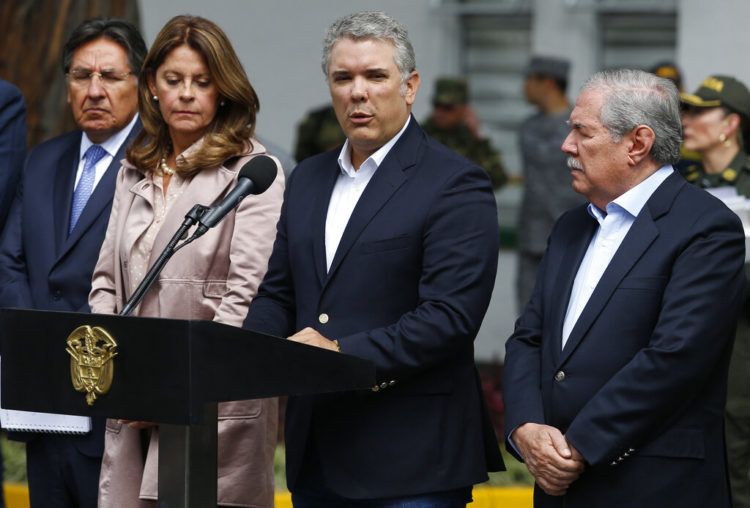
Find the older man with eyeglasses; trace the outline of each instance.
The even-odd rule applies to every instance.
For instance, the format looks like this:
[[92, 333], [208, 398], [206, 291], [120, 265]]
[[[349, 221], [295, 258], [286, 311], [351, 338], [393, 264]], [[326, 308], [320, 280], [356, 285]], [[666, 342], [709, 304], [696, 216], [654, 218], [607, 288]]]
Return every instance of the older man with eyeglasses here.
[[[89, 312], [87, 300], [93, 271], [108, 223], [118, 170], [128, 144], [140, 128], [137, 113], [137, 79], [146, 51], [142, 36], [132, 24], [121, 20], [95, 19], [84, 22], [72, 32], [63, 50], [62, 65], [67, 78], [67, 99], [79, 130], [59, 136], [37, 146], [29, 154], [17, 195], [12, 206], [0, 244], [0, 306], [47, 310]], [[96, 507], [99, 472], [103, 449], [104, 419], [94, 418], [88, 432], [76, 434], [27, 432], [35, 423], [34, 417], [20, 415], [19, 431], [11, 433], [11, 438], [26, 441], [29, 487], [32, 506], [59, 508]], [[60, 421], [55, 415], [48, 415], [45, 421]]]

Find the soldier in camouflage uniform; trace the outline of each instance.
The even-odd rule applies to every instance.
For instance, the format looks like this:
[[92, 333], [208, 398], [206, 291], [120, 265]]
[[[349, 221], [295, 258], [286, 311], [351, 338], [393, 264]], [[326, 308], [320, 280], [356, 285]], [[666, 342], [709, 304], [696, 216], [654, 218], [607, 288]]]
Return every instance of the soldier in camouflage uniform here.
[[[706, 79], [694, 94], [681, 94], [683, 109], [684, 148], [701, 154], [701, 161], [685, 164], [680, 171], [689, 182], [704, 188], [733, 186], [741, 196], [750, 197], [750, 160], [747, 154], [750, 123], [750, 92], [744, 84], [729, 76], [714, 75]], [[733, 504], [735, 508], [750, 508], [750, 301], [746, 300], [745, 311], [739, 322], [730, 366], [726, 413], [726, 437], [728, 462]]]
[[477, 126], [468, 105], [468, 86], [465, 79], [453, 77], [444, 77], [437, 79], [435, 87], [435, 93], [433, 97], [433, 111], [430, 117], [420, 124], [426, 133], [454, 151], [474, 162], [485, 170], [489, 174], [493, 188], [497, 190], [505, 184], [508, 179], [501, 161], [499, 152], [492, 147], [488, 139], [484, 138], [479, 135]]
[[313, 155], [324, 152], [342, 145], [346, 139], [337, 119], [332, 105], [327, 105], [309, 112], [298, 126], [296, 145], [294, 155], [295, 159], [299, 162]]

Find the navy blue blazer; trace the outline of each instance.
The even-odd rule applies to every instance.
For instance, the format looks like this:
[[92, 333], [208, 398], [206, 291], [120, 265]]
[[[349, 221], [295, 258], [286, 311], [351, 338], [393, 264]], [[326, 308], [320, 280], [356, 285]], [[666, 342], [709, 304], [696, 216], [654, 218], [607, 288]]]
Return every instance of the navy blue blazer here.
[[484, 411], [473, 358], [473, 342], [489, 303], [497, 268], [498, 230], [496, 206], [487, 173], [426, 136], [413, 117], [409, 126], [374, 174], [351, 215], [329, 271], [326, 270], [325, 227], [329, 199], [340, 170], [337, 163], [338, 149], [301, 162], [289, 178], [269, 270], [250, 308], [244, 327], [283, 337], [309, 326], [331, 339], [337, 339], [343, 352], [369, 360], [375, 364], [378, 387], [365, 391], [289, 398], [286, 424], [287, 482], [294, 492], [304, 460], [319, 466], [329, 488], [343, 497], [360, 499], [399, 496], [464, 487], [486, 480], [488, 471], [503, 468], [497, 442]]
[[[91, 287], [92, 275], [107, 228], [117, 176], [126, 148], [141, 128], [138, 120], [91, 195], [73, 231], [68, 235], [70, 215], [75, 178], [79, 160], [82, 131], [76, 131], [56, 137], [35, 147], [28, 156], [21, 181], [0, 241], [0, 307], [10, 307], [79, 312], [89, 312], [88, 297]], [[92, 456], [101, 456], [103, 449], [103, 419], [94, 419], [93, 433], [75, 438], [80, 450]]]
[[0, 79], [0, 231], [4, 224], [16, 191], [26, 154], [26, 106], [21, 92], [13, 85]]
[[507, 343], [504, 373], [504, 398], [506, 406], [506, 429], [511, 431], [526, 422], [547, 424], [560, 429], [585, 458], [589, 466], [564, 497], [549, 497], [538, 488], [535, 492], [535, 507], [595, 507], [730, 506], [723, 436], [723, 420], [728, 364], [744, 286], [744, 234], [738, 217], [712, 196], [689, 185], [676, 173], [667, 178], [646, 203], [602, 277], [572, 331], [565, 347], [561, 349], [562, 328], [575, 275], [598, 224], [582, 205], [561, 217], [551, 234], [533, 294]]

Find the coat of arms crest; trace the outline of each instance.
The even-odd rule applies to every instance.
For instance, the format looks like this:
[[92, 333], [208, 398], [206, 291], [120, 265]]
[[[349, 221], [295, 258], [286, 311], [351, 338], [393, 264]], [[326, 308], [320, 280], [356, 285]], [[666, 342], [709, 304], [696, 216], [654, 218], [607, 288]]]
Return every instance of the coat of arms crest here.
[[113, 377], [114, 364], [113, 359], [117, 354], [117, 344], [113, 337], [103, 328], [84, 325], [75, 329], [68, 337], [66, 351], [71, 355], [70, 368], [72, 384], [77, 391], [86, 393], [86, 401], [88, 405], [93, 405], [98, 395], [106, 394], [110, 389]]

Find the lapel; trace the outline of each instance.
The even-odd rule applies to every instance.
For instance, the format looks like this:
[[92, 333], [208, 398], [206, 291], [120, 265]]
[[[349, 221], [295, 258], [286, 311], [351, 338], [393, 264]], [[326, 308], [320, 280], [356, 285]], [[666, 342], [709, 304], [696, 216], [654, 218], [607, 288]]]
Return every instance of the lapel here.
[[[151, 251], [148, 266], [151, 267], [166, 247], [183, 222], [186, 215], [196, 203], [208, 206], [212, 206], [221, 200], [236, 180], [239, 170], [249, 158], [244, 158], [233, 158], [231, 163], [225, 162], [231, 169], [224, 165], [214, 169], [201, 170], [187, 183], [187, 187], [173, 204], [166, 215], [155, 237]], [[254, 145], [253, 154], [260, 153], [265, 150], [257, 141]], [[155, 187], [154, 192], [159, 191]], [[251, 195], [248, 199], [252, 199]]]
[[65, 226], [62, 231], [65, 236], [59, 258], [64, 256], [86, 232], [112, 202], [115, 190], [117, 175], [122, 165], [126, 149], [140, 130], [141, 126], [139, 119], [133, 127], [113, 158], [110, 164], [89, 198], [72, 232], [68, 236], [67, 234], [73, 189], [72, 179], [69, 190], [66, 194], [67, 206], [64, 216]]
[[324, 163], [323, 172], [324, 177], [321, 180], [321, 187], [320, 191], [315, 193], [316, 197], [313, 205], [312, 212], [313, 255], [316, 273], [321, 287], [324, 285], [327, 277], [327, 268], [325, 242], [325, 227], [328, 208], [333, 189], [340, 173], [340, 169], [337, 162], [338, 152], [333, 151], [335, 157], [331, 163]]
[[[327, 277], [324, 284], [324, 289], [331, 279], [366, 226], [388, 201], [396, 191], [407, 180], [406, 169], [416, 164], [424, 136], [415, 119], [411, 117], [409, 125], [407, 129], [385, 158], [378, 168], [359, 199], [347, 224], [335, 254]], [[325, 215], [322, 220], [325, 224]]]
[[660, 217], [668, 212], [679, 190], [685, 183], [679, 175], [673, 173], [662, 184], [649, 199], [634, 222], [596, 287], [573, 328], [566, 344], [561, 353], [558, 366], [562, 365], [576, 348], [610, 299], [624, 277], [639, 260], [660, 233], [656, 223]]
[[79, 131], [67, 148], [62, 151], [56, 169], [54, 185], [52, 195], [52, 206], [54, 226], [55, 246], [55, 252], [59, 253], [58, 258], [64, 253], [63, 249], [67, 239], [70, 219], [70, 213], [74, 183], [77, 169], [82, 134]]
[[582, 225], [574, 225], [576, 231], [573, 238], [563, 254], [557, 277], [552, 287], [553, 303], [552, 315], [553, 331], [555, 340], [549, 342], [554, 357], [556, 362], [560, 355], [562, 330], [567, 309], [571, 295], [575, 277], [592, 238], [598, 226], [597, 221], [589, 215], [585, 207], [581, 207]]

